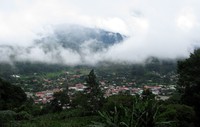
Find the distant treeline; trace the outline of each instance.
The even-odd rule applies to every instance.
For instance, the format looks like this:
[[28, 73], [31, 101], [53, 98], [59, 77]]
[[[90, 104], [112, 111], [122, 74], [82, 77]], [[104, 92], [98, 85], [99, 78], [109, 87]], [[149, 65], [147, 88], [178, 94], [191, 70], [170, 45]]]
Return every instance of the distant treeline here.
[[106, 72], [107, 73], [117, 72], [118, 73], [122, 72], [122, 74], [128, 75], [128, 78], [133, 78], [150, 77], [154, 76], [156, 79], [156, 74], [166, 75], [171, 73], [175, 74], [176, 72], [177, 64], [177, 60], [160, 60], [156, 58], [152, 57], [147, 59], [144, 63], [136, 64], [116, 64], [108, 62], [103, 62], [95, 66], [88, 66], [84, 65], [70, 66], [59, 64], [36, 63], [26, 62], [17, 62], [10, 64], [4, 63], [0, 63], [0, 75], [2, 78], [9, 79], [11, 75], [18, 74], [24, 75], [38, 73], [42, 73], [55, 72], [63, 70], [68, 70], [69, 68], [73, 68], [77, 69], [79, 68], [83, 68], [83, 67], [88, 69], [93, 68], [101, 75]]

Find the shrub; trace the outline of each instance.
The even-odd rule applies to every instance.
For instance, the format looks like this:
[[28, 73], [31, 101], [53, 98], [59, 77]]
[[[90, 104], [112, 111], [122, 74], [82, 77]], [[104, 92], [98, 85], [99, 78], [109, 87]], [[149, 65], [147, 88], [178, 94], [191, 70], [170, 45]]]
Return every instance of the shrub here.
[[30, 120], [32, 117], [30, 114], [25, 111], [20, 111], [22, 112], [17, 113], [16, 118], [18, 120]]
[[16, 112], [9, 110], [2, 110], [4, 111], [0, 111], [0, 126], [5, 126], [3, 125], [9, 122], [14, 121], [16, 116]]
[[193, 108], [185, 105], [177, 104], [170, 104], [162, 107], [163, 113], [161, 114], [161, 118], [162, 118], [168, 121], [174, 121], [174, 124], [179, 127], [193, 127], [194, 125], [195, 112], [194, 112]]

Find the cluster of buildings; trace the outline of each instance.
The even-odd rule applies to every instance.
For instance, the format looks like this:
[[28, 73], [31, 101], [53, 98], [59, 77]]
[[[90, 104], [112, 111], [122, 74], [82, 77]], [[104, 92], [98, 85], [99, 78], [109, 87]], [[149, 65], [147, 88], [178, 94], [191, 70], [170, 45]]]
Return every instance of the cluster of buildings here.
[[175, 86], [174, 85], [166, 86], [161, 85], [157, 86], [148, 86], [146, 85], [142, 87], [135, 87], [119, 86], [114, 86], [104, 87], [105, 89], [105, 97], [111, 96], [114, 95], [121, 93], [133, 95], [137, 95], [136, 94], [140, 95], [142, 94], [144, 90], [149, 89], [153, 94], [161, 96], [168, 96], [172, 94], [175, 90]]
[[[77, 74], [71, 74], [70, 76], [69, 72], [66, 72], [65, 74], [56, 79], [52, 80], [43, 79], [42, 84], [44, 86], [48, 86], [48, 87], [45, 88], [50, 90], [47, 90], [34, 93], [27, 92], [27, 96], [30, 97], [32, 97], [34, 99], [35, 103], [40, 103], [45, 104], [53, 100], [53, 94], [56, 92], [64, 91], [63, 90], [64, 85], [66, 88], [68, 85], [68, 94], [69, 96], [73, 96], [76, 92], [84, 91], [85, 87], [86, 89], [86, 83], [80, 83], [79, 81], [81, 77], [81, 75]], [[129, 81], [131, 82], [126, 81], [126, 78], [123, 78], [123, 84], [125, 85], [119, 84], [121, 85], [116, 85], [116, 82], [109, 82], [106, 80], [107, 79], [99, 81], [101, 90], [104, 92], [104, 97], [108, 97], [113, 95], [122, 94], [120, 93], [134, 95], [138, 94], [141, 95], [145, 89], [149, 89], [153, 94], [163, 97], [168, 97], [174, 92], [175, 88], [175, 86], [173, 85], [166, 86], [162, 85], [151, 86], [147, 85], [140, 87], [136, 87], [135, 82], [133, 81]], [[66, 75], [68, 75], [68, 78], [66, 78]], [[33, 81], [36, 83], [39, 81]], [[68, 84], [69, 81], [72, 84]], [[57, 84], [56, 86], [52, 84]], [[49, 86], [52, 86], [53, 87], [49, 87]]]
[[[136, 94], [140, 95], [142, 94], [144, 90], [148, 89], [154, 94], [158, 96], [162, 99], [168, 99], [171, 94], [175, 91], [175, 87], [174, 85], [166, 86], [161, 85], [157, 86], [146, 86], [148, 85], [141, 87], [143, 88], [138, 88], [123, 86], [115, 86], [111, 85], [107, 86], [104, 84], [105, 85], [101, 85], [101, 88], [104, 92], [104, 97], [108, 97], [114, 95], [120, 94], [121, 93], [125, 94], [136, 95]], [[61, 89], [56, 88], [58, 89], [49, 90], [38, 92], [37, 92], [33, 95], [29, 95], [31, 96], [35, 97], [34, 98], [35, 103], [40, 103], [45, 104], [53, 100], [53, 95], [56, 91], [57, 92], [63, 91], [62, 87]], [[77, 84], [74, 85], [76, 86], [71, 86], [68, 88], [69, 92], [69, 96], [74, 95], [75, 92], [80, 91], [84, 91], [85, 88], [87, 88], [85, 84], [79, 83]]]
[[32, 97], [33, 97], [35, 103], [38, 104], [40, 103], [45, 104], [51, 101], [52, 99], [53, 101], [53, 94], [57, 92], [63, 91], [63, 89], [61, 89], [55, 88], [57, 89], [43, 91], [39, 92], [37, 92], [33, 95], [32, 93]]
[[[26, 93], [28, 97], [32, 97], [33, 98], [35, 103], [38, 104], [44, 104], [48, 103], [55, 98], [53, 96], [54, 93], [63, 91], [63, 88], [55, 88], [55, 89], [43, 91], [37, 92], [35, 94], [28, 92], [26, 92]], [[72, 86], [68, 87], [69, 91], [69, 96], [76, 92], [77, 91], [82, 91], [86, 88], [87, 88], [84, 84], [80, 83], [76, 84], [74, 85], [76, 86]]]

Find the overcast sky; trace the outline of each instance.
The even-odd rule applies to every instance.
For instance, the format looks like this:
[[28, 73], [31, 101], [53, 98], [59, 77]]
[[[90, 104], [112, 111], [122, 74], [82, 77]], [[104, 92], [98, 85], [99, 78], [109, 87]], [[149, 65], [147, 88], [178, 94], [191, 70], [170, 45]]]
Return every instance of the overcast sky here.
[[[33, 41], [39, 36], [43, 36], [52, 32], [52, 27], [61, 24], [76, 24], [94, 28], [103, 28], [103, 29], [115, 32], [119, 32], [129, 37], [127, 40], [119, 44], [110, 47], [108, 51], [102, 53], [92, 54], [88, 54], [88, 59], [94, 59], [94, 61], [108, 60], [117, 61], [123, 61], [134, 62], [141, 61], [150, 56], [162, 57], [166, 58], [187, 57], [194, 47], [200, 45], [200, 0], [0, 0], [0, 45], [14, 45], [27, 47], [33, 44]], [[79, 56], [68, 51], [63, 52], [69, 55], [63, 55], [63, 57], [70, 57], [74, 56], [74, 63], [80, 63]], [[43, 56], [39, 59], [42, 60], [49, 56], [43, 53], [38, 52], [35, 54], [30, 54], [32, 58], [40, 58], [37, 56]]]

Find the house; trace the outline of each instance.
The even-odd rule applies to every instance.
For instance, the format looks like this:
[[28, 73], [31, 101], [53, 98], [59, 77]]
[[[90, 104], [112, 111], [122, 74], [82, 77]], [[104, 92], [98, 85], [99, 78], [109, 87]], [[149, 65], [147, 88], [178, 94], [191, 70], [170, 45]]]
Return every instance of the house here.
[[37, 97], [42, 98], [45, 96], [45, 93], [43, 92], [38, 92], [34, 95]]

